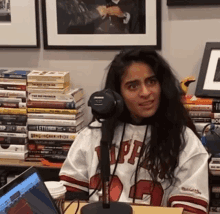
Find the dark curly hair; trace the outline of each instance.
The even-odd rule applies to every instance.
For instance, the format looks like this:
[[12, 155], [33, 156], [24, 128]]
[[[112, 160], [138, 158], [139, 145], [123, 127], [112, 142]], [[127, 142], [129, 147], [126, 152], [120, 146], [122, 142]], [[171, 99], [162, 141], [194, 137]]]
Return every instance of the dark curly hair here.
[[[171, 68], [164, 58], [163, 58], [154, 50], [147, 48], [138, 48], [136, 49], [124, 50], [117, 54], [109, 66], [109, 70], [107, 76], [105, 84], [105, 89], [109, 88], [121, 94], [121, 90], [120, 89], [122, 76], [128, 67], [134, 62], [143, 62], [150, 66], [158, 79], [161, 89], [161, 96], [160, 105], [156, 113], [151, 118], [147, 118], [142, 122], [145, 124], [151, 124], [152, 128], [151, 140], [143, 152], [144, 156], [142, 159], [142, 164], [146, 165], [153, 180], [156, 182], [158, 175], [160, 179], [169, 179], [171, 185], [174, 177], [174, 171], [178, 164], [178, 159], [180, 152], [185, 147], [185, 142], [183, 134], [186, 126], [192, 129], [197, 136], [199, 137], [194, 125], [187, 112], [181, 100], [182, 96], [182, 91], [180, 87], [179, 82], [173, 73]], [[125, 109], [118, 119], [123, 122], [131, 122], [131, 116], [126, 106]]]

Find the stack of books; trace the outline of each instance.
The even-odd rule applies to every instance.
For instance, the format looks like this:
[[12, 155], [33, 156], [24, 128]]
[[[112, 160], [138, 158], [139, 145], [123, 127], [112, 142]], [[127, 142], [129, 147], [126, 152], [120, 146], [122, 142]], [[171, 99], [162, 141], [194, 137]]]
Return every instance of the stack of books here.
[[84, 115], [83, 111], [85, 106], [84, 96], [84, 92], [82, 88], [70, 88], [70, 76], [69, 72], [53, 71], [35, 71], [35, 70], [28, 74], [27, 81], [27, 111], [28, 147], [28, 158], [25, 160], [34, 161], [40, 161], [42, 158], [50, 160], [56, 160], [60, 162], [64, 161], [67, 155], [69, 149], [77, 134], [84, 126]]
[[0, 158], [17, 159], [24, 160], [27, 156], [27, 133], [26, 124], [27, 120], [26, 99], [26, 88], [27, 76], [31, 71], [19, 70], [14, 70], [0, 69]]
[[185, 107], [188, 111], [189, 115], [194, 123], [196, 127], [198, 133], [202, 136], [202, 132], [204, 127], [212, 121], [212, 118], [214, 118], [213, 109], [213, 99], [211, 98], [200, 98], [193, 95], [186, 95], [183, 100], [183, 102]]

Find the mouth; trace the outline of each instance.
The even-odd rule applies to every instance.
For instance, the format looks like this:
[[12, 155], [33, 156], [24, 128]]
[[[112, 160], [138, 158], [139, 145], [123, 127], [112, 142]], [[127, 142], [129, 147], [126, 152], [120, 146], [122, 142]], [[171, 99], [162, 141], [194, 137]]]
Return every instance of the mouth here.
[[139, 104], [139, 106], [144, 107], [149, 107], [149, 109], [152, 105], [154, 101], [155, 100], [149, 100], [151, 101], [147, 101]]

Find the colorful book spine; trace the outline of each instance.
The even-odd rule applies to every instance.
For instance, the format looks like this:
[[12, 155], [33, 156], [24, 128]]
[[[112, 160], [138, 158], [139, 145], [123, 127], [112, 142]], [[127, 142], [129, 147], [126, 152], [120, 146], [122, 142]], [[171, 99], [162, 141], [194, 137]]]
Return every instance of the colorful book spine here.
[[15, 90], [22, 91], [26, 91], [26, 85], [20, 85], [8, 84], [4, 84], [0, 83], [0, 90]]
[[200, 105], [190, 104], [184, 104], [184, 107], [189, 111], [212, 111], [212, 105], [204, 105], [198, 104]]
[[6, 70], [6, 69], [1, 73], [1, 77], [8, 78], [24, 79], [27, 79], [27, 75], [32, 71], [28, 70]]
[[23, 145], [27, 144], [27, 138], [13, 137], [0, 137], [0, 144], [12, 144], [19, 145]]
[[13, 102], [15, 103], [11, 102], [0, 102], [0, 107], [9, 108], [26, 108], [26, 103], [22, 102]]
[[43, 88], [41, 89], [46, 88], [52, 88], [63, 89], [70, 85], [70, 83], [69, 82], [63, 83], [54, 83], [50, 82], [52, 83], [37, 82], [27, 82], [29, 88]]
[[213, 113], [209, 111], [188, 111], [189, 115], [191, 118], [196, 117], [196, 118], [201, 117], [210, 117], [210, 119], [213, 115]]
[[29, 144], [33, 144], [46, 145], [61, 146], [67, 145], [71, 145], [72, 143], [72, 141], [58, 140], [33, 140], [29, 139]]
[[27, 131], [27, 127], [25, 126], [18, 126], [4, 125], [0, 125], [0, 132], [17, 132], [26, 133]]
[[29, 131], [28, 134], [28, 139], [37, 140], [61, 140], [70, 141], [74, 141], [74, 140], [77, 135], [77, 133], [65, 133], [61, 132], [63, 133], [55, 132], [43, 132], [33, 131]]
[[28, 150], [31, 151], [44, 150], [42, 151], [47, 150], [51, 150], [49, 151], [55, 150], [68, 151], [70, 149], [71, 145], [56, 146], [48, 145], [34, 144], [30, 144], [29, 142], [28, 146]]
[[13, 114], [26, 115], [27, 113], [27, 109], [25, 108], [0, 108], [0, 114]]
[[9, 97], [22, 98], [26, 98], [26, 91], [9, 90], [0, 90], [0, 96], [3, 97]]

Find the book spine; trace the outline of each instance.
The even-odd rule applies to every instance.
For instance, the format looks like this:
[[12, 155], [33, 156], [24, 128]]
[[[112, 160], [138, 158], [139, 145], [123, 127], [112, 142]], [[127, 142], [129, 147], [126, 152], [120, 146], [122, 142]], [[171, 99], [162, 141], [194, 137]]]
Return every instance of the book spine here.
[[8, 85], [5, 84], [1, 84], [0, 82], [0, 90], [13, 90], [26, 91], [26, 85], [17, 85], [9, 84], [11, 85], [7, 84]]
[[43, 114], [45, 113], [40, 114], [36, 113], [28, 113], [27, 116], [28, 118], [41, 119], [54, 119], [69, 120], [75, 120], [81, 117], [83, 117], [84, 113], [83, 115], [83, 112], [78, 113], [80, 114], [71, 114], [73, 115], [67, 114], [45, 114], [47, 113]]
[[22, 114], [20, 115], [26, 115], [27, 113], [27, 109], [25, 108], [0, 108], [0, 114], [20, 114], [18, 115]]
[[75, 102], [77, 102], [83, 98], [84, 98], [84, 94], [85, 96], [83, 88], [77, 88], [75, 89], [69, 91], [71, 92], [66, 93], [71, 96], [72, 96]]
[[10, 144], [23, 145], [27, 144], [27, 140], [28, 142], [27, 138], [12, 137], [0, 137], [0, 144]]
[[24, 153], [10, 152], [0, 152], [0, 158], [15, 159], [21, 160], [25, 160], [25, 158], [26, 158], [28, 153], [26, 152], [27, 153], [22, 152]]
[[16, 152], [18, 153], [22, 152], [26, 152], [28, 151], [27, 144], [23, 145], [18, 145], [4, 144], [0, 144], [0, 152], [10, 152], [8, 153], [12, 152]]
[[28, 131], [38, 131], [55, 132], [66, 132], [75, 133], [82, 129], [83, 127], [83, 122], [82, 125], [80, 124], [77, 126], [69, 126], [71, 127], [67, 126], [47, 126], [41, 125], [43, 126], [37, 125], [28, 125], [27, 127]]
[[76, 126], [80, 123], [83, 122], [83, 117], [82, 119], [72, 120], [64, 120], [48, 119], [36, 119], [28, 118], [27, 120], [27, 124], [30, 125], [41, 125], [54, 126], [58, 124], [61, 126]]
[[22, 102], [22, 98], [6, 98], [0, 97], [0, 102]]
[[50, 89], [52, 88], [47, 89], [49, 88], [43, 88], [41, 89], [29, 87], [27, 86], [26, 90], [28, 93], [28, 95], [32, 93], [43, 94], [41, 93], [46, 94], [52, 94], [50, 93], [57, 94], [55, 93], [61, 94], [65, 94], [69, 91], [71, 86], [68, 86], [62, 89], [52, 89], [54, 88]]
[[213, 114], [212, 112], [208, 111], [188, 111], [189, 115], [189, 116], [193, 118], [194, 117], [210, 117], [211, 118]]
[[25, 126], [18, 126], [4, 125], [0, 125], [0, 132], [19, 132], [26, 133], [27, 131], [27, 127]]
[[22, 74], [8, 73], [3, 73], [3, 77], [6, 78], [10, 78], [23, 79], [27, 79], [27, 74], [26, 73]]
[[11, 102], [0, 102], [0, 107], [9, 108], [26, 108], [26, 103], [22, 102], [13, 102], [15, 103]]
[[0, 187], [1, 187], [7, 184], [7, 180], [8, 172], [7, 171], [3, 171], [0, 175]]
[[68, 86], [69, 86], [70, 83], [69, 82], [63, 83], [51, 83], [35, 82], [27, 82], [29, 88], [49, 88], [47, 89], [53, 88], [62, 89]]
[[56, 140], [33, 140], [29, 139], [29, 144], [33, 144], [46, 145], [61, 146], [67, 145], [71, 145], [72, 143], [72, 141], [66, 141], [60, 140], [62, 141]]
[[25, 84], [25, 86], [27, 82], [26, 79], [22, 79], [8, 78], [0, 78], [0, 82], [4, 82], [6, 85], [6, 83], [11, 84], [11, 83], [14, 84], [16, 83], [21, 84]]
[[58, 94], [52, 93], [48, 94], [44, 93], [39, 94], [37, 93], [28, 93], [28, 99], [32, 101], [52, 101], [67, 102], [71, 102], [73, 101], [73, 97], [69, 95], [63, 94]]
[[216, 119], [211, 119], [211, 123], [218, 124], [220, 124], [220, 118], [214, 118]]
[[45, 71], [33, 70], [28, 76], [28, 81], [33, 82], [31, 81], [36, 82], [34, 81], [39, 82], [37, 81], [42, 82], [46, 81], [51, 82], [63, 82], [70, 81], [70, 75], [68, 71], [63, 72], [57, 71]]
[[67, 155], [68, 151], [58, 150], [39, 150], [35, 151], [29, 151], [27, 152], [31, 155], [32, 154], [56, 154], [59, 155], [57, 154], [62, 155]]
[[59, 150], [68, 151], [70, 149], [71, 145], [57, 146], [44, 145], [38, 144], [30, 144], [29, 142], [28, 146], [28, 150], [30, 151], [45, 150], [51, 150], [49, 151], [55, 150]]
[[29, 162], [27, 161], [34, 162], [42, 162], [40, 161], [44, 158], [40, 157], [31, 157], [27, 156], [25, 159], [25, 162]]
[[220, 100], [216, 101], [218, 100], [213, 100], [213, 112], [216, 113], [220, 113]]
[[22, 126], [26, 126], [26, 122], [21, 122], [11, 121], [13, 122], [7, 121], [0, 121], [0, 125], [13, 125]]
[[25, 133], [14, 133], [0, 132], [0, 137], [15, 137], [20, 138], [18, 137], [22, 138], [26, 138], [27, 136], [27, 134]]
[[77, 133], [70, 133], [48, 132], [29, 131], [28, 133], [28, 137], [29, 139], [38, 140], [61, 140], [70, 141], [74, 141], [74, 140], [77, 135]]
[[201, 105], [188, 104], [184, 104], [184, 107], [189, 111], [212, 111], [212, 105], [203, 105], [199, 104]]
[[45, 113], [60, 114], [79, 114], [77, 113], [82, 112], [83, 108], [75, 109], [51, 109], [47, 108], [49, 109], [43, 108], [27, 108], [28, 113]]
[[[27, 107], [30, 108], [47, 108], [64, 109], [75, 109], [77, 107], [75, 102], [74, 101], [70, 102], [66, 102], [52, 101], [48, 102], [44, 101], [32, 101], [28, 100], [27, 103]], [[83, 104], [82, 102], [81, 106]]]
[[194, 123], [202, 122], [206, 123], [210, 123], [211, 122], [211, 118], [191, 118]]
[[11, 121], [22, 122], [26, 122], [27, 120], [27, 115], [16, 115], [10, 114], [12, 115], [0, 115], [0, 121], [8, 121], [13, 122]]
[[15, 97], [22, 98], [26, 98], [26, 91], [9, 90], [0, 90], [0, 96], [3, 97]]

